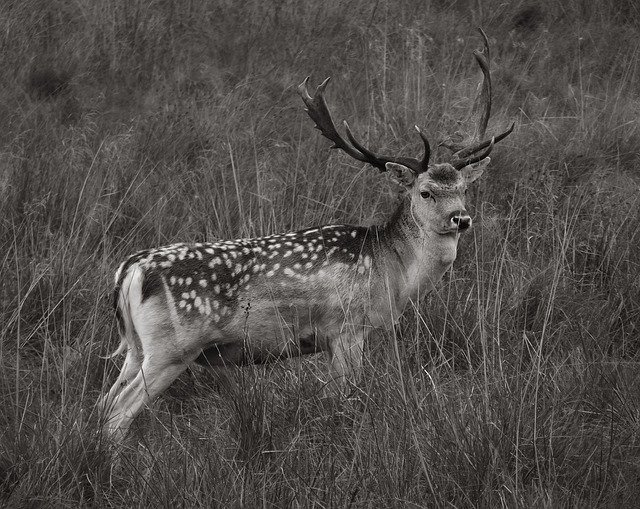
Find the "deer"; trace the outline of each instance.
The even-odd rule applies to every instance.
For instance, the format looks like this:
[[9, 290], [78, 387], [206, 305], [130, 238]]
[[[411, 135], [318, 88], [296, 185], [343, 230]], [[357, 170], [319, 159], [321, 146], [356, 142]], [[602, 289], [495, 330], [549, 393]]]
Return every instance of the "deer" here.
[[364, 343], [372, 330], [393, 328], [409, 303], [432, 291], [456, 259], [459, 238], [473, 223], [465, 207], [465, 192], [489, 164], [492, 148], [512, 132], [515, 124], [497, 136], [484, 137], [491, 111], [490, 45], [483, 31], [484, 48], [473, 52], [483, 76], [477, 100], [481, 110], [473, 142], [466, 145], [443, 141], [439, 144], [452, 151], [450, 162], [431, 163], [431, 149], [427, 136], [415, 126], [424, 148], [422, 158], [383, 155], [373, 152], [358, 141], [345, 120], [346, 138], [338, 132], [324, 97], [329, 78], [325, 79], [311, 96], [308, 90], [309, 76], [297, 87], [307, 113], [321, 134], [337, 149], [354, 159], [390, 175], [402, 188], [397, 208], [385, 223], [368, 226], [330, 224], [264, 237], [196, 243], [180, 243], [139, 251], [122, 262], [115, 274], [114, 305], [120, 344], [108, 358], [127, 353], [118, 378], [98, 403], [104, 418], [104, 432], [111, 437], [125, 434], [136, 416], [193, 363], [215, 368], [259, 364], [323, 351], [328, 357], [329, 385], [341, 388], [362, 369]]

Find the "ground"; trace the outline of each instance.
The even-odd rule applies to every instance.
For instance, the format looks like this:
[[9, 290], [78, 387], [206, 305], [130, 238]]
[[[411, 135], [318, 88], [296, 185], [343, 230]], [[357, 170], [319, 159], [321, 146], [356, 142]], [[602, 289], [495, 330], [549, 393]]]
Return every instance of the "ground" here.
[[[634, 507], [640, 494], [640, 396], [637, 341], [640, 330], [639, 196], [640, 96], [638, 78], [640, 11], [635, 1], [447, 2], [336, 0], [321, 2], [106, 0], [95, 2], [29, 0], [1, 5], [0, 170], [0, 500], [6, 507], [152, 506], [337, 507]], [[491, 40], [494, 103], [488, 132], [501, 132], [515, 119], [515, 132], [494, 149], [491, 165], [466, 196], [475, 227], [462, 238], [457, 261], [436, 292], [408, 311], [399, 327], [368, 342], [364, 372], [347, 399], [321, 397], [325, 371], [322, 357], [212, 373], [193, 367], [135, 424], [123, 450], [114, 451], [98, 432], [94, 403], [116, 376], [121, 359], [103, 360], [118, 344], [111, 303], [113, 275], [126, 255], [155, 246], [261, 236], [325, 224], [367, 224], [383, 221], [396, 204], [396, 186], [382, 174], [329, 149], [304, 112], [296, 87], [310, 74], [313, 85], [332, 76], [326, 96], [338, 124], [345, 118], [359, 139], [384, 152], [415, 156], [422, 146], [413, 129], [415, 123], [435, 142], [471, 134], [470, 116], [479, 75], [471, 50], [482, 46], [476, 27], [481, 25]], [[435, 158], [446, 161], [447, 151], [440, 148]]]

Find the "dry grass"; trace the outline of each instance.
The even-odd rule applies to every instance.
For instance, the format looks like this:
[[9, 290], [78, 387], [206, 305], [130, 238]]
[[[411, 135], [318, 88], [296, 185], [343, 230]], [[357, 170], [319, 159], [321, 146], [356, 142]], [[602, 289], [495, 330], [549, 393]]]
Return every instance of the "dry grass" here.
[[[639, 122], [638, 67], [640, 13], [635, 2], [444, 2], [337, 0], [326, 2], [204, 2], [28, 0], [0, 6], [2, 77], [0, 91], [0, 314], [0, 501], [7, 507], [142, 506], [313, 507], [634, 507], [640, 494], [640, 375], [637, 343], [640, 332]], [[518, 130], [497, 149], [488, 175], [469, 196], [477, 227], [464, 238], [454, 270], [419, 310], [411, 310], [396, 332], [369, 342], [365, 372], [351, 399], [327, 402], [319, 398], [321, 359], [213, 374], [197, 370], [180, 378], [150, 413], [141, 416], [117, 462], [97, 431], [93, 406], [104, 386], [115, 376], [116, 364], [98, 359], [116, 344], [110, 306], [111, 276], [121, 257], [138, 249], [171, 241], [259, 235], [329, 222], [357, 223], [384, 217], [394, 202], [388, 180], [329, 151], [304, 115], [294, 87], [307, 75], [334, 77], [329, 93], [332, 105], [373, 147], [412, 152], [418, 147], [409, 127], [422, 124], [433, 139], [458, 128], [456, 120], [466, 118], [478, 76], [469, 52], [480, 43], [472, 28], [479, 24], [494, 38], [494, 128], [517, 118]]]

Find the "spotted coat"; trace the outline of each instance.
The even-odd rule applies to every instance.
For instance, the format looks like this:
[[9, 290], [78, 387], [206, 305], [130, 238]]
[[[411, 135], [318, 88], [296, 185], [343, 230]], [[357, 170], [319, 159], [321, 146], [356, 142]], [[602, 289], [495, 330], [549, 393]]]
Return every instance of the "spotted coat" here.
[[[253, 347], [225, 356], [226, 349], [217, 341], [216, 349], [205, 353], [196, 360], [212, 364], [260, 362], [299, 353], [291, 351], [292, 335], [302, 336], [297, 345], [303, 352], [321, 350], [315, 329], [323, 327], [327, 315], [345, 316], [344, 307], [349, 307], [343, 296], [358, 290], [358, 295], [367, 285], [372, 267], [372, 252], [378, 236], [378, 228], [342, 225], [329, 225], [280, 235], [206, 243], [181, 243], [138, 252], [123, 262], [116, 274], [115, 299], [116, 314], [122, 334], [125, 328], [119, 303], [126, 277], [135, 267], [141, 274], [141, 305], [150, 299], [168, 300], [181, 323], [198, 320], [224, 333], [222, 345], [242, 343], [241, 333], [250, 337], [256, 329], [259, 336], [264, 335], [265, 323], [272, 322], [273, 334], [283, 336], [282, 327], [291, 330], [284, 342], [268, 338], [253, 342]], [[263, 316], [277, 313], [282, 323], [275, 325], [276, 319]], [[246, 323], [244, 327], [236, 328], [238, 321]], [[333, 296], [335, 305], [326, 306]], [[253, 323], [260, 324], [256, 327], [247, 327]], [[299, 313], [302, 307], [310, 311]]]

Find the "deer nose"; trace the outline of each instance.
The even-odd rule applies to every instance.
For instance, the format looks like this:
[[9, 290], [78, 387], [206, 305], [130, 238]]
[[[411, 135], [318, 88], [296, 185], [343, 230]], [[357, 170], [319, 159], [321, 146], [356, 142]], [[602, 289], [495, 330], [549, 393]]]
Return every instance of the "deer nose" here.
[[451, 223], [451, 227], [456, 229], [460, 231], [464, 231], [470, 227], [472, 222], [471, 218], [466, 211], [462, 210], [463, 211], [457, 211], [451, 214], [450, 219]]

